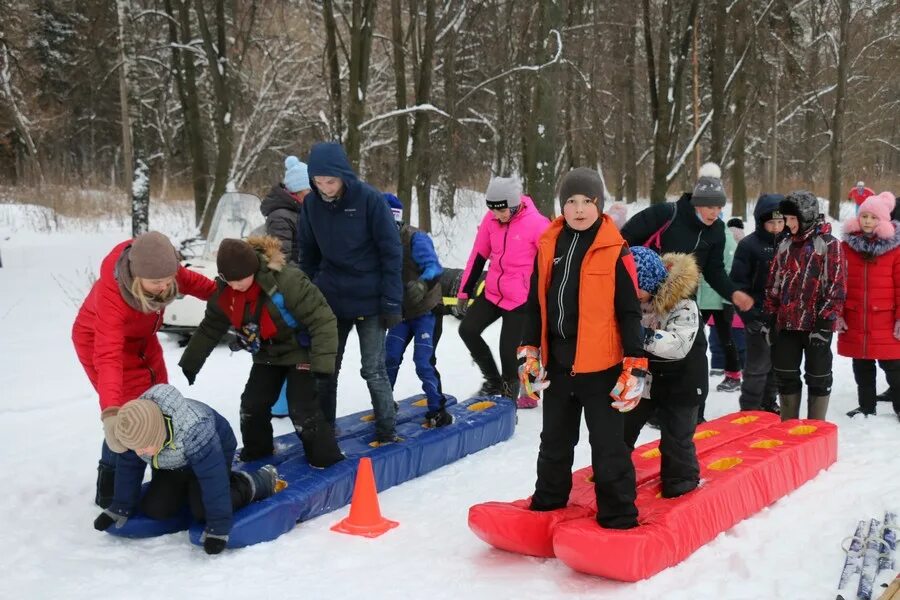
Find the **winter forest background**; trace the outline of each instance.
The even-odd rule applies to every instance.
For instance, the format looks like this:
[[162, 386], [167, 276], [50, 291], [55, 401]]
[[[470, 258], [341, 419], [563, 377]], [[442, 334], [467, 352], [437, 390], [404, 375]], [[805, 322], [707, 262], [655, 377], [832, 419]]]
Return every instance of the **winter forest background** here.
[[719, 161], [737, 216], [761, 190], [810, 189], [830, 200], [833, 218], [851, 185], [860, 178], [875, 190], [900, 189], [900, 10], [896, 0], [313, 0], [0, 0], [0, 186], [17, 186], [16, 199], [46, 205], [64, 213], [88, 209], [66, 200], [65, 188], [122, 190], [110, 210], [135, 213], [135, 230], [146, 227], [146, 200], [194, 199], [196, 220], [205, 234], [215, 201], [229, 186], [259, 195], [282, 174], [285, 155], [305, 157], [312, 142], [339, 139], [365, 179], [417, 205], [421, 228], [430, 229], [431, 210], [451, 216], [458, 188], [483, 189], [490, 174], [518, 173], [543, 212], [553, 214], [555, 181], [572, 166], [597, 166], [614, 198], [631, 202], [642, 196], [657, 202], [690, 186], [701, 161]]

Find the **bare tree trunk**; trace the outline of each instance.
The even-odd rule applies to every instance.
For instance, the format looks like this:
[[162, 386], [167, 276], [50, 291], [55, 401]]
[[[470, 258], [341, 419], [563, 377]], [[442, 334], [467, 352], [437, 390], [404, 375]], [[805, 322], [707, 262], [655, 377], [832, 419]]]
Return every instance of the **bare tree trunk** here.
[[17, 101], [16, 94], [12, 82], [12, 74], [10, 54], [1, 30], [0, 30], [0, 98], [4, 98], [13, 119], [15, 130], [24, 142], [26, 150], [29, 155], [29, 166], [39, 184], [44, 184], [44, 178], [36, 146], [29, 124], [29, 119], [23, 114], [22, 109]]
[[361, 133], [358, 127], [363, 120], [365, 112], [374, 19], [376, 0], [352, 0], [352, 15], [351, 19], [348, 94], [347, 125], [345, 148], [350, 162], [358, 168], [361, 156]]
[[123, 185], [128, 185], [131, 181], [130, 175], [134, 166], [134, 157], [132, 143], [132, 130], [129, 113], [128, 72], [128, 58], [126, 54], [126, 28], [130, 13], [129, 0], [117, 0], [117, 16], [119, 43], [119, 91], [121, 134], [123, 165]]
[[211, 196], [205, 208], [201, 225], [201, 235], [207, 236], [220, 197], [225, 192], [232, 159], [233, 139], [233, 127], [231, 109], [231, 90], [229, 84], [230, 71], [227, 53], [226, 33], [225, 0], [215, 0], [215, 18], [216, 38], [214, 46], [212, 31], [209, 26], [202, 0], [193, 0], [204, 48], [209, 66], [209, 75], [213, 83], [215, 120], [214, 125], [217, 144], [217, 156], [215, 164], [215, 177]]
[[342, 140], [343, 130], [343, 124], [342, 91], [340, 77], [340, 70], [337, 47], [337, 26], [334, 15], [334, 0], [323, 0], [323, 14], [325, 25], [325, 56], [328, 73], [328, 87], [331, 112], [329, 135], [332, 140]]
[[[732, 151], [733, 165], [731, 170], [732, 188], [732, 215], [746, 218], [747, 210], [747, 197], [745, 163], [746, 159], [746, 138], [747, 102], [746, 67], [739, 69], [735, 76], [734, 91], [733, 99], [734, 103], [735, 138]], [[748, 43], [748, 29], [750, 25], [750, 17], [745, 4], [734, 7], [733, 22], [734, 56], [740, 56], [744, 51]]]
[[727, 25], [726, 0], [713, 0], [713, 31], [711, 65], [711, 109], [713, 113], [711, 124], [710, 159], [721, 164], [724, 160], [724, 134], [726, 117], [725, 110], [725, 89], [726, 45], [725, 32]]
[[[557, 135], [559, 115], [557, 100], [559, 86], [558, 69], [550, 66], [532, 78], [531, 118], [527, 120], [525, 132], [525, 151], [523, 155], [523, 168], [525, 175], [525, 187], [542, 213], [552, 215], [555, 211], [554, 194], [557, 175], [556, 170]], [[562, 23], [562, 11], [560, 6], [552, 0], [541, 0], [538, 21], [539, 25], [535, 38], [537, 45], [535, 55], [540, 58], [535, 63], [544, 63], [550, 49], [551, 30], [558, 30]]]
[[[700, 107], [699, 74], [699, 14], [694, 19], [693, 25], [692, 42], [693, 100], [693, 116], [694, 134], [696, 135], [700, 128]], [[700, 144], [696, 144], [694, 154], [694, 174], [696, 178], [701, 166], [701, 149]]]
[[457, 189], [457, 163], [461, 144], [457, 112], [457, 104], [459, 96], [456, 68], [456, 54], [458, 35], [455, 29], [451, 27], [447, 32], [443, 50], [443, 65], [442, 69], [445, 101], [450, 115], [446, 127], [445, 158], [441, 161], [439, 185], [439, 210], [441, 214], [453, 217], [455, 213], [455, 197]]
[[[396, 105], [397, 109], [401, 111], [407, 107], [406, 64], [405, 55], [405, 39], [402, 20], [402, 0], [391, 0], [392, 36]], [[397, 195], [403, 203], [408, 215], [411, 202], [411, 194], [412, 182], [409, 171], [410, 132], [408, 123], [409, 115], [401, 112], [396, 118], [397, 128]]]
[[[805, 182], [809, 189], [813, 189], [816, 172], [816, 146], [812, 143], [803, 144], [804, 152], [804, 166], [803, 171]], [[818, 44], [812, 43], [809, 49], [809, 58], [807, 66], [807, 90], [814, 90], [818, 85], [818, 79], [820, 65]], [[817, 40], [821, 32], [821, 21], [820, 6], [818, 2], [809, 2], [809, 22], [812, 29], [811, 34], [812, 40]], [[818, 120], [816, 111], [807, 109], [804, 115], [804, 139], [811, 141], [814, 137]]]
[[632, 21], [629, 28], [628, 51], [626, 60], [628, 85], [626, 91], [627, 117], [627, 126], [625, 150], [626, 161], [625, 176], [625, 195], [627, 203], [633, 203], [637, 201], [638, 187], [638, 175], [636, 141], [637, 106], [636, 101], [636, 83], [637, 25]]
[[[431, 214], [430, 203], [432, 178], [430, 164], [431, 153], [428, 141], [430, 126], [430, 111], [416, 111], [412, 134], [412, 153], [410, 159], [410, 172], [416, 183], [418, 214], [419, 219], [418, 227], [425, 231], [431, 232]], [[422, 48], [417, 66], [416, 97], [416, 106], [422, 106], [431, 102], [435, 47], [436, 43], [436, 0], [425, 0], [425, 24], [422, 39]]]
[[132, 224], [132, 236], [135, 237], [149, 230], [150, 172], [145, 156], [142, 126], [140, 92], [135, 72], [130, 67], [136, 52], [131, 33], [131, 11], [130, 0], [117, 0], [117, 14], [120, 67], [120, 98], [122, 102], [123, 140], [124, 154], [131, 152], [131, 163], [126, 159], [125, 164], [129, 165], [125, 172], [131, 174], [130, 181], [126, 176], [125, 181], [130, 182], [130, 189]]
[[[659, 32], [658, 52], [654, 54], [653, 32], [651, 21], [650, 0], [643, 0], [643, 18], [651, 115], [654, 127], [653, 154], [654, 159], [651, 192], [651, 203], [665, 202], [670, 179], [669, 173], [675, 161], [674, 152], [678, 139], [678, 131], [680, 126], [683, 94], [682, 81], [691, 41], [691, 28], [686, 26], [694, 21], [700, 0], [692, 0], [686, 12], [680, 2], [678, 14], [674, 14], [673, 0], [666, 0]], [[678, 46], [672, 51], [673, 40]], [[674, 21], [683, 14], [685, 18]], [[660, 64], [656, 67], [656, 55]]]
[[842, 193], [843, 145], [844, 125], [846, 97], [846, 83], [848, 67], [848, 48], [849, 26], [851, 7], [850, 0], [839, 0], [839, 32], [837, 70], [837, 85], [832, 123], [829, 189], [829, 215], [834, 219], [839, 218]]
[[[192, 38], [190, 25], [189, 10], [185, 0], [165, 0], [165, 9], [170, 18], [168, 24], [173, 66], [178, 94], [183, 113], [187, 146], [187, 153], [191, 167], [194, 202], [195, 224], [200, 224], [208, 195], [209, 174], [202, 129], [200, 108], [196, 80], [196, 71], [191, 53], [184, 53], [179, 46], [190, 42]], [[177, 16], [171, 2], [177, 3]]]

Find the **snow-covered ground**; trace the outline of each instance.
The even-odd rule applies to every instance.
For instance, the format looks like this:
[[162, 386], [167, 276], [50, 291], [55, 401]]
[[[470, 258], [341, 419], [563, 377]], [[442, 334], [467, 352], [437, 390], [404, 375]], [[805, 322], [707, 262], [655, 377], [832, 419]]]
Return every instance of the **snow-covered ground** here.
[[[466, 528], [468, 506], [489, 499], [510, 500], [529, 495], [533, 488], [542, 409], [520, 412], [517, 431], [510, 440], [380, 494], [382, 512], [402, 525], [377, 540], [333, 534], [328, 528], [347, 514], [347, 508], [298, 525], [293, 531], [271, 542], [209, 558], [182, 533], [149, 540], [124, 540], [94, 531], [91, 523], [99, 510], [91, 503], [102, 432], [95, 395], [75, 356], [69, 337], [74, 316], [105, 253], [128, 235], [126, 223], [112, 219], [101, 223], [59, 219], [36, 207], [0, 204], [0, 424], [2, 489], [0, 500], [0, 598], [310, 598], [618, 598], [831, 599], [844, 559], [840, 541], [853, 532], [857, 521], [900, 509], [900, 425], [887, 404], [880, 403], [877, 418], [851, 420], [843, 415], [857, 404], [850, 360], [836, 357], [834, 393], [829, 414], [839, 427], [839, 461], [798, 490], [716, 538], [679, 565], [643, 582], [625, 584], [577, 574], [556, 561], [529, 558], [490, 549]], [[176, 366], [181, 350], [174, 339], [162, 335], [171, 382], [193, 397], [212, 405], [238, 429], [238, 404], [249, 367], [249, 356], [218, 347], [190, 389]], [[457, 333], [457, 320], [447, 317], [437, 359], [449, 393], [464, 397], [477, 389], [480, 379]], [[462, 266], [483, 210], [473, 198], [455, 221], [436, 224], [436, 244], [447, 266]], [[358, 370], [359, 348], [351, 338], [340, 382], [340, 414], [367, 409], [369, 397]], [[178, 240], [190, 234], [190, 208], [152, 210], [151, 225]], [[710, 393], [707, 417], [717, 417], [737, 410], [737, 394]], [[416, 394], [420, 388], [411, 364], [404, 363], [396, 388], [398, 398]], [[576, 468], [589, 464], [589, 447], [584, 440], [576, 450]], [[290, 424], [276, 420], [276, 434], [289, 432]], [[496, 348], [499, 328], [486, 332]], [[641, 444], [659, 433], [646, 428]]]

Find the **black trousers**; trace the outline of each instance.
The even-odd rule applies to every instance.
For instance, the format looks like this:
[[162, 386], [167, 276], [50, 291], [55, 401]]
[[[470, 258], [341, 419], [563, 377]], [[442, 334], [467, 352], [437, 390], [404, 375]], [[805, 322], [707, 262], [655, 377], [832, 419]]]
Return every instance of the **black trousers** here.
[[818, 344], [810, 341], [810, 332], [801, 331], [783, 330], [778, 333], [772, 352], [772, 358], [779, 394], [797, 394], [802, 392], [802, 384], [800, 376], [801, 359], [804, 364], [804, 377], [811, 396], [829, 396], [833, 382], [832, 371], [832, 356], [830, 340], [828, 344]]
[[[868, 359], [853, 359], [853, 371], [858, 391], [859, 406], [867, 413], [876, 414], [876, 361]], [[884, 371], [890, 389], [900, 389], [900, 360], [878, 360], [879, 364]], [[900, 399], [893, 399], [893, 409], [900, 414]]]
[[[517, 367], [516, 350], [521, 340], [522, 329], [524, 322], [524, 305], [511, 310], [505, 310], [487, 300], [485, 295], [477, 297], [469, 308], [459, 327], [459, 333], [477, 366], [486, 380], [497, 380], [501, 378], [507, 382], [517, 382]], [[499, 319], [502, 319], [499, 351], [501, 367], [499, 372], [490, 348], [481, 336], [485, 329]]]
[[741, 371], [740, 361], [737, 348], [732, 335], [732, 323], [734, 315], [734, 308], [729, 304], [725, 304], [722, 309], [714, 310], [701, 310], [702, 322], [705, 325], [712, 316], [714, 319], [714, 325], [723, 353], [725, 360], [725, 373]]
[[[151, 518], [161, 520], [173, 517], [188, 505], [194, 518], [199, 521], [205, 521], [205, 510], [198, 480], [191, 469], [183, 470], [153, 470], [151, 480], [147, 490], [140, 502], [140, 511]], [[253, 491], [246, 477], [230, 472], [230, 489], [233, 511], [246, 506], [253, 500]]]
[[629, 528], [637, 525], [635, 473], [630, 454], [624, 439], [624, 415], [613, 408], [609, 394], [621, 371], [621, 365], [598, 373], [570, 375], [569, 369], [550, 363], [547, 376], [552, 385], [544, 392], [543, 425], [537, 468], [537, 480], [532, 501], [532, 510], [550, 510], [566, 506], [571, 491], [574, 449], [578, 442], [582, 410], [588, 427], [599, 525], [610, 528]]
[[254, 363], [241, 398], [240, 418], [243, 447], [240, 459], [247, 461], [269, 456], [273, 453], [273, 432], [271, 422], [271, 408], [277, 402], [281, 389], [287, 380], [286, 393], [290, 418], [303, 443], [305, 454], [311, 465], [318, 467], [329, 466], [341, 458], [332, 426], [325, 422], [317, 396], [315, 382], [310, 372], [291, 366], [279, 366]]
[[654, 374], [651, 386], [651, 398], [643, 399], [636, 408], [625, 414], [625, 443], [633, 451], [641, 430], [654, 411], [660, 426], [661, 437], [660, 441], [662, 496], [667, 497], [676, 497], [695, 489], [699, 483], [699, 464], [693, 439], [697, 423], [698, 405], [679, 403], [690, 394], [697, 395], [697, 389], [703, 391], [708, 382], [708, 376], [697, 382], [681, 373]]
[[777, 393], [777, 389], [774, 372], [772, 368], [771, 349], [764, 335], [760, 330], [761, 324], [755, 321], [745, 324], [746, 358], [739, 402], [741, 411], [759, 410], [765, 405], [773, 405]]

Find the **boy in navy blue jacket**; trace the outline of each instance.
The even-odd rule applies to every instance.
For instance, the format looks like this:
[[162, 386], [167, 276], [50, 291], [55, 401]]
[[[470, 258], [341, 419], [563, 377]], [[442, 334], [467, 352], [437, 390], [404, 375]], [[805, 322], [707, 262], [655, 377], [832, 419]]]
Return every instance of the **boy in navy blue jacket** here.
[[361, 372], [370, 392], [376, 423], [376, 442], [383, 443], [398, 441], [395, 431], [395, 404], [385, 364], [385, 332], [402, 321], [403, 287], [401, 281], [402, 251], [399, 234], [390, 210], [379, 191], [357, 178], [341, 145], [336, 143], [318, 143], [312, 147], [308, 162], [311, 190], [302, 207], [298, 231], [301, 268], [323, 293], [338, 321], [338, 347], [334, 375], [318, 382], [319, 399], [326, 419], [333, 424], [336, 417], [337, 382], [347, 339], [352, 328], [356, 327], [359, 340], [362, 366]]
[[386, 193], [385, 197], [399, 229], [403, 253], [403, 264], [402, 279], [404, 286], [403, 321], [388, 331], [386, 342], [386, 366], [393, 390], [404, 352], [410, 341], [414, 341], [413, 361], [427, 399], [426, 427], [441, 427], [452, 423], [452, 417], [445, 411], [445, 399], [441, 391], [440, 378], [435, 366], [435, 351], [440, 334], [439, 321], [442, 317], [435, 314], [435, 310], [442, 302], [440, 280], [443, 270], [436, 253], [431, 238], [425, 233], [403, 222], [403, 206], [398, 197]]
[[739, 402], [741, 410], [764, 410], [778, 414], [777, 389], [771, 359], [771, 349], [764, 332], [765, 316], [763, 309], [765, 290], [771, 263], [784, 228], [784, 217], [779, 211], [780, 202], [784, 200], [784, 196], [779, 194], [764, 194], [759, 197], [754, 211], [755, 231], [740, 241], [734, 255], [730, 276], [736, 287], [752, 296], [754, 300], [754, 307], [749, 311], [739, 313], [745, 326], [746, 358]]
[[[162, 520], [173, 517], [188, 503], [195, 518], [207, 522], [203, 538], [205, 552], [218, 555], [225, 547], [232, 527], [234, 510], [273, 495], [278, 481], [275, 466], [267, 465], [252, 473], [230, 470], [236, 447], [235, 436], [227, 420], [210, 407], [200, 402], [183, 397], [175, 387], [167, 384], [157, 384], [120, 409], [114, 434], [117, 440], [127, 451], [118, 455], [113, 503], [93, 521], [95, 529], [103, 531], [114, 525], [120, 529], [137, 509], [150, 518]], [[141, 498], [141, 490], [145, 469], [148, 464], [152, 467], [152, 477], [147, 491]]]

